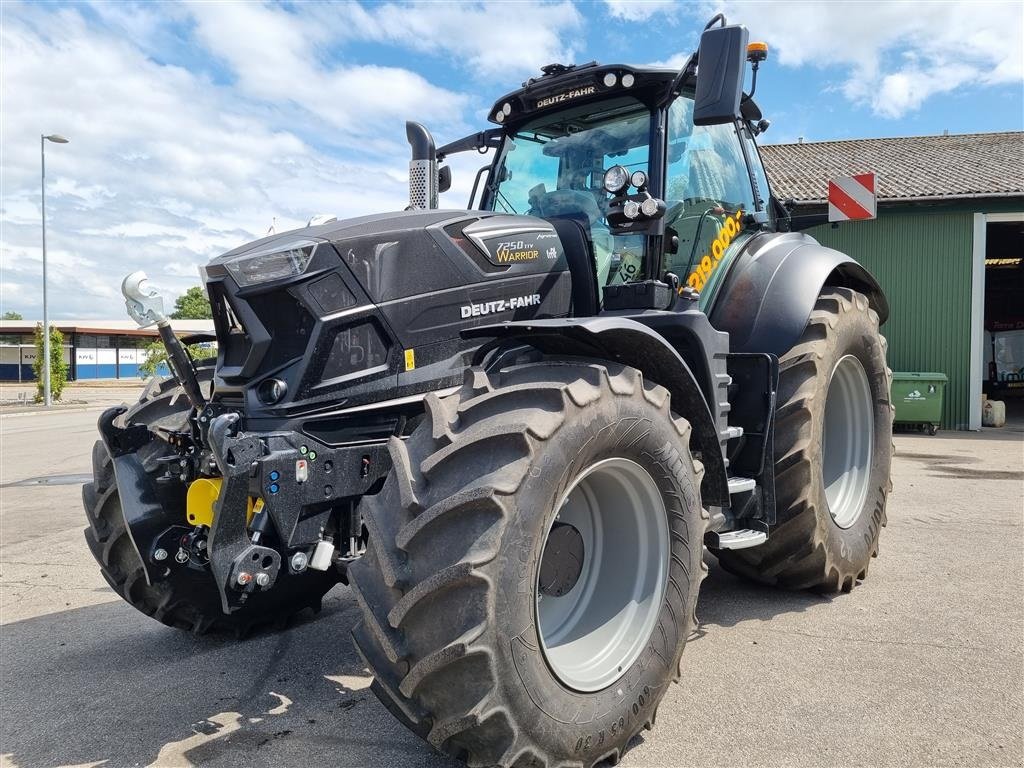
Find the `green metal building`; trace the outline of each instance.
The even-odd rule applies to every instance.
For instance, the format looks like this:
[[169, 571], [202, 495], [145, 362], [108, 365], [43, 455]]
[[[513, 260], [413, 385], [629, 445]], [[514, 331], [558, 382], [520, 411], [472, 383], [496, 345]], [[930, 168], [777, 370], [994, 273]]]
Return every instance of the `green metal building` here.
[[[1024, 132], [1010, 132], [766, 145], [761, 150], [775, 197], [791, 201], [794, 228], [806, 230], [823, 244], [845, 252], [864, 264], [878, 279], [889, 299], [892, 315], [882, 331], [889, 341], [889, 366], [895, 371], [941, 372], [948, 375], [942, 427], [948, 429], [980, 429], [983, 388], [987, 384], [992, 333], [1024, 327]], [[827, 224], [828, 180], [869, 172], [876, 173], [877, 219]]]

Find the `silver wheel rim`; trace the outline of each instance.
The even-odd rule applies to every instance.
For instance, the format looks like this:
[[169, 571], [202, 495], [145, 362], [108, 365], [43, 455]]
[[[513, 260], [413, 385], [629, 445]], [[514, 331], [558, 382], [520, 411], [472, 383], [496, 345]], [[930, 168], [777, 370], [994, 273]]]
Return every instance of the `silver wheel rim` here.
[[845, 529], [853, 525], [862, 512], [868, 493], [873, 440], [873, 413], [871, 389], [862, 363], [854, 355], [846, 355], [838, 361], [831, 375], [826, 397], [822, 443], [822, 469], [825, 492], [830, 514], [836, 525]]
[[650, 474], [638, 464], [626, 459], [614, 458], [595, 463], [579, 476], [562, 497], [556, 518], [549, 527], [540, 559], [542, 563], [556, 523], [575, 527], [583, 544], [582, 564], [575, 585], [561, 596], [542, 595], [539, 564], [535, 588], [536, 615], [542, 651], [553, 673], [568, 687], [583, 692], [597, 691], [612, 684], [628, 670], [645, 646], [654, 629], [665, 594], [670, 553], [669, 532], [665, 506], [657, 486]]

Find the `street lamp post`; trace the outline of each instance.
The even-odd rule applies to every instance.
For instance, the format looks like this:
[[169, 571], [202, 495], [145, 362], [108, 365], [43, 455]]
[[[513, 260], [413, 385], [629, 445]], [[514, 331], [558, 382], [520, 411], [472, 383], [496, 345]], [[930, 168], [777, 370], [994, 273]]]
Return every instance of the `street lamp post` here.
[[41, 135], [41, 192], [42, 214], [42, 272], [43, 294], [43, 349], [44, 405], [49, 408], [52, 404], [51, 391], [51, 370], [50, 337], [48, 319], [47, 288], [46, 222], [45, 183], [45, 142], [49, 141], [60, 144], [66, 144], [70, 140], [57, 134]]

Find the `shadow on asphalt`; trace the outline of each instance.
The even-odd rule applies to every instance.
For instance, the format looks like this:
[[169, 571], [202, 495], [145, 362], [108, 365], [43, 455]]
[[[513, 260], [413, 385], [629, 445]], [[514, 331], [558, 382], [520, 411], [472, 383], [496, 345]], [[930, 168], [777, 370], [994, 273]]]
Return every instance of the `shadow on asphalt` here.
[[3, 626], [0, 654], [0, 751], [19, 767], [89, 764], [103, 760], [108, 768], [149, 764], [237, 766], [325, 765], [338, 766], [454, 766], [397, 723], [368, 690], [369, 677], [348, 636], [359, 611], [346, 588], [338, 587], [326, 601], [321, 616], [300, 618], [287, 631], [261, 634], [241, 642], [225, 637], [197, 637], [159, 625], [118, 601], [51, 614]]
[[[0, 677], [4, 693], [0, 707], [0, 751], [22, 768], [104, 762], [110, 768], [132, 765], [274, 766], [302, 764], [344, 766], [414, 766], [449, 768], [459, 765], [440, 756], [395, 721], [368, 689], [369, 677], [347, 634], [359, 611], [347, 588], [339, 587], [327, 599], [320, 617], [303, 616], [285, 632], [259, 634], [241, 642], [225, 637], [197, 637], [161, 626], [120, 602], [109, 602], [16, 622], [3, 626]], [[779, 614], [804, 610], [829, 598], [807, 593], [789, 593], [749, 584], [723, 571], [712, 556], [706, 555], [711, 570], [703, 585], [698, 611], [702, 624], [729, 627], [748, 619], [768, 620]]]
[[781, 614], [802, 612], [818, 604], [831, 602], [835, 597], [804, 591], [788, 591], [756, 584], [737, 577], [724, 570], [713, 555], [705, 551], [704, 558], [709, 569], [707, 577], [701, 587], [697, 610], [700, 626], [689, 642], [695, 642], [703, 637], [707, 626], [731, 627], [742, 621], [753, 619], [767, 621]]

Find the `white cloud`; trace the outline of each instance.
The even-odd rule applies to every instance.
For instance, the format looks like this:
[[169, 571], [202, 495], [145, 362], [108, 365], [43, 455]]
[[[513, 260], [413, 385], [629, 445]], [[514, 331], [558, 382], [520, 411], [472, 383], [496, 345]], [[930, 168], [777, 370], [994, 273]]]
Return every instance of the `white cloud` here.
[[747, 25], [753, 39], [767, 39], [780, 65], [790, 67], [845, 67], [849, 73], [837, 87], [849, 100], [867, 105], [876, 115], [894, 119], [920, 108], [929, 97], [966, 87], [989, 86], [1020, 82], [1024, 77], [1024, 5], [1019, 2], [831, 2], [825, 3], [732, 1], [702, 4], [694, 14], [702, 19], [723, 10], [731, 22]]
[[344, 131], [349, 138], [374, 135], [383, 123], [399, 124], [409, 114], [456, 125], [467, 100], [459, 94], [433, 85], [414, 71], [393, 67], [342, 65], [331, 61], [327, 48], [338, 32], [343, 38], [351, 33], [357, 12], [356, 7], [327, 7], [312, 14], [296, 14], [282, 7], [250, 3], [198, 3], [187, 6], [195, 19], [197, 37], [213, 55], [229, 64], [242, 90], [254, 99], [293, 102], [332, 128]]
[[521, 2], [467, 3], [442, 2], [432, 3], [402, 4], [391, 3], [366, 7], [353, 3], [348, 6], [352, 34], [371, 40], [398, 44], [413, 50], [431, 54], [444, 53], [455, 62], [482, 77], [499, 78], [508, 82], [519, 76], [539, 74], [539, 67], [553, 62], [572, 63], [580, 49], [583, 17], [574, 5], [567, 1], [554, 3], [526, 0]]
[[650, 19], [657, 14], [669, 12], [676, 8], [675, 0], [604, 0], [608, 12], [611, 17], [633, 22], [642, 22]]
[[[277, 26], [279, 9], [256, 6], [222, 6], [251, 16], [230, 21], [206, 19], [194, 29], [221, 54], [240, 82], [227, 84], [168, 63], [161, 49], [139, 47], [133, 35], [149, 46], [189, 33], [187, 12], [199, 7], [166, 6], [173, 26], [144, 6], [119, 14], [120, 6], [99, 5], [103, 24], [89, 19], [89, 9], [5, 5], [2, 29], [2, 212], [0, 216], [0, 303], [31, 318], [41, 311], [41, 259], [39, 193], [39, 133], [54, 131], [69, 135], [70, 145], [47, 144], [47, 221], [51, 311], [54, 317], [122, 317], [119, 281], [131, 269], [146, 268], [156, 284], [176, 295], [197, 282], [196, 266], [218, 253], [264, 234], [276, 216], [278, 232], [304, 224], [313, 213], [329, 212], [342, 217], [402, 208], [406, 199], [407, 148], [404, 141], [404, 118], [411, 115], [437, 122], [446, 133], [462, 126], [465, 97], [435, 86], [416, 73], [394, 67], [342, 66], [300, 50], [309, 35], [294, 43], [295, 27]], [[249, 55], [255, 65], [269, 61], [254, 80], [245, 80]], [[192, 58], [208, 55], [190, 37], [182, 43]]]
[[[677, 53], [663, 60], [651, 62], [647, 65], [652, 67], [674, 69], [681, 69], [686, 63], [692, 51]], [[696, 44], [692, 47], [696, 49]]]

